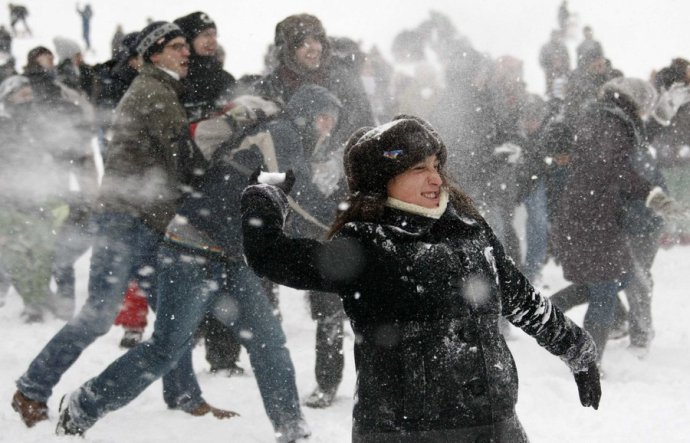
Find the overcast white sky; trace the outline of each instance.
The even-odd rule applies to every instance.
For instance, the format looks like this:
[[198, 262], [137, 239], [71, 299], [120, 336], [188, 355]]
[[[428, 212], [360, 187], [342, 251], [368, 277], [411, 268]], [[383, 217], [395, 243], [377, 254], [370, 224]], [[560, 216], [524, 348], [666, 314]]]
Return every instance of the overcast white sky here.
[[[165, 2], [142, 0], [90, 0], [94, 11], [92, 41], [98, 52], [87, 57], [90, 62], [103, 61], [107, 55], [110, 39], [117, 23], [122, 23], [126, 31], [138, 30], [145, 25], [146, 18], [171, 20], [196, 10], [204, 10], [217, 22], [220, 41], [227, 51], [226, 68], [236, 76], [261, 71], [266, 46], [272, 41], [275, 24], [288, 15], [301, 12], [311, 13], [321, 18], [329, 34], [350, 37], [362, 42], [365, 50], [375, 43], [387, 55], [393, 37], [402, 29], [414, 27], [427, 17], [430, 9], [442, 11], [452, 19], [457, 28], [473, 42], [476, 48], [496, 57], [509, 54], [524, 59], [528, 88], [534, 92], [543, 92], [543, 77], [537, 62], [538, 51], [556, 25], [556, 12], [561, 0], [426, 0], [346, 0], [342, 1], [308, 0], [275, 0], [241, 1], [215, 0], [198, 1], [180, 0]], [[579, 19], [571, 46], [579, 42], [581, 25], [590, 24], [612, 62], [628, 75], [647, 78], [652, 69], [667, 65], [673, 57], [686, 55], [689, 51], [688, 42], [690, 2], [683, 0], [569, 0], [569, 8]], [[23, 0], [30, 9], [29, 21], [36, 35], [49, 47], [56, 28], [65, 36], [80, 40], [80, 22], [72, 0]], [[28, 48], [19, 39], [14, 47], [19, 66], [23, 66]], [[8, 21], [7, 16], [0, 15], [0, 23]]]

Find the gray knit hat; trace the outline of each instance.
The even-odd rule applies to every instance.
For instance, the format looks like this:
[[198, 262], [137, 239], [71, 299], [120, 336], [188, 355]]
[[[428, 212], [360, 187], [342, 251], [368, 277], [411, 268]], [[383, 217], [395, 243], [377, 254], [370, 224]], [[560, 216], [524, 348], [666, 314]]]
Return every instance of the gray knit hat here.
[[143, 56], [144, 60], [149, 61], [151, 56], [156, 53], [161, 52], [167, 43], [177, 37], [185, 37], [183, 31], [176, 24], [163, 21], [157, 21], [148, 25], [141, 30], [139, 37], [139, 41], [137, 45], [137, 51]]

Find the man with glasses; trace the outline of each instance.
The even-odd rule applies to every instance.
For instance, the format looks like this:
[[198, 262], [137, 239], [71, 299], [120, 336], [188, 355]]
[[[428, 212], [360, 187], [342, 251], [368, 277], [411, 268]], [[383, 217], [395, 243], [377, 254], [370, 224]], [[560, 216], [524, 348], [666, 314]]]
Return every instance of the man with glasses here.
[[[193, 177], [205, 168], [203, 157], [189, 137], [187, 116], [179, 98], [183, 88], [180, 80], [187, 75], [190, 50], [183, 33], [177, 25], [163, 21], [151, 23], [142, 30], [137, 48], [145, 63], [115, 111], [112, 140], [105, 163], [103, 180], [97, 200], [95, 218], [97, 229], [90, 266], [88, 297], [80, 312], [57, 333], [32, 362], [27, 371], [17, 382], [17, 390], [11, 404], [28, 427], [49, 418], [47, 402], [60, 378], [79, 357], [84, 349], [109, 330], [118, 312], [129, 281], [134, 277], [149, 297], [155, 297], [156, 262], [158, 246], [185, 190], [190, 190]], [[164, 395], [167, 406], [196, 415], [211, 413], [220, 418], [229, 417], [231, 413], [213, 408], [202, 399], [192, 404]], [[164, 390], [177, 380], [164, 378]]]

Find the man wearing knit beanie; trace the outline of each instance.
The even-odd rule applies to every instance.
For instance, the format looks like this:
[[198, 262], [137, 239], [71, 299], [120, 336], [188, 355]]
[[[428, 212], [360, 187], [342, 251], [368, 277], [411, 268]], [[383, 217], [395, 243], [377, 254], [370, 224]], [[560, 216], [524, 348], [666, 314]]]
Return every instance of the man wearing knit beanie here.
[[[137, 50], [143, 57], [145, 62], [152, 62], [152, 56], [155, 54], [162, 54], [168, 43], [179, 44], [186, 44], [185, 36], [181, 29], [176, 24], [162, 21], [157, 21], [149, 24], [141, 30]], [[175, 50], [182, 53], [182, 46], [176, 46]], [[188, 47], [186, 52], [189, 52]]]
[[[176, 19], [174, 23], [182, 29], [190, 45], [189, 74], [183, 81], [184, 91], [181, 100], [190, 121], [194, 122], [207, 118], [220, 110], [232, 97], [236, 81], [232, 75], [224, 70], [217, 56], [218, 45], [216, 24], [205, 12], [197, 11]], [[206, 357], [212, 373], [224, 373], [228, 375], [238, 375], [245, 372], [237, 363], [241, 349], [239, 342], [232, 331], [209, 312], [199, 327], [199, 334], [204, 337], [206, 349]]]
[[230, 99], [234, 93], [235, 79], [231, 74], [224, 70], [218, 58], [217, 28], [215, 22], [204, 12], [198, 11], [176, 19], [173, 24], [177, 24], [186, 37], [190, 47], [189, 70], [188, 75], [183, 81], [185, 90], [181, 99], [190, 120], [195, 121], [206, 118], [222, 108]]
[[205, 13], [200, 11], [196, 11], [173, 21], [184, 33], [190, 45], [199, 34], [208, 29], [216, 29], [216, 23]]
[[[331, 137], [329, 146], [323, 146], [323, 158], [342, 158], [340, 154], [348, 138], [357, 128], [374, 125], [374, 119], [368, 99], [358, 73], [353, 68], [351, 62], [332, 55], [330, 40], [322, 23], [317, 16], [302, 13], [288, 16], [276, 25], [274, 39], [275, 48], [278, 65], [269, 73], [253, 85], [254, 92], [285, 105], [302, 86], [312, 84], [325, 88], [337, 98], [342, 105], [339, 116], [339, 122]], [[333, 401], [342, 378], [344, 360], [342, 350], [343, 313], [340, 298], [334, 294], [309, 294], [313, 319], [317, 321], [316, 365], [315, 369], [317, 386], [306, 401], [308, 407], [327, 408]], [[335, 167], [329, 168], [322, 178], [335, 184], [330, 203], [335, 215], [338, 200], [345, 187], [341, 163]], [[333, 220], [324, 220], [328, 224]]]
[[[179, 100], [183, 87], [179, 80], [186, 76], [189, 51], [184, 35], [178, 26], [168, 22], [154, 22], [143, 29], [137, 50], [145, 59], [145, 64], [116, 108], [113, 126], [113, 134], [95, 207], [94, 221], [97, 231], [93, 247], [88, 296], [80, 312], [60, 330], [38, 355], [18, 381], [12, 405], [28, 426], [47, 418], [47, 402], [56, 384], [89, 344], [108, 331], [120, 307], [129, 282], [135, 277], [144, 291], [155, 288], [158, 248], [164, 237], [165, 231], [185, 191], [192, 188], [192, 181], [206, 166], [203, 156], [189, 137], [187, 116]], [[212, 414], [220, 418], [231, 417], [231, 413], [213, 408], [203, 398], [200, 391], [171, 394], [185, 388], [192, 390], [194, 386], [180, 386], [173, 381], [189, 375], [190, 367], [182, 363], [168, 362], [156, 371], [142, 363], [142, 351], [148, 348], [142, 345], [132, 349], [122, 357], [127, 363], [128, 370], [146, 372], [146, 383], [138, 384], [134, 373], [129, 372], [126, 378], [106, 371], [64, 399], [56, 433], [80, 436], [107, 412], [121, 407], [137, 396], [150, 383], [162, 375], [166, 402], [169, 408], [178, 409], [193, 415]], [[168, 374], [171, 366], [184, 375]], [[35, 411], [44, 411], [39, 417]]]

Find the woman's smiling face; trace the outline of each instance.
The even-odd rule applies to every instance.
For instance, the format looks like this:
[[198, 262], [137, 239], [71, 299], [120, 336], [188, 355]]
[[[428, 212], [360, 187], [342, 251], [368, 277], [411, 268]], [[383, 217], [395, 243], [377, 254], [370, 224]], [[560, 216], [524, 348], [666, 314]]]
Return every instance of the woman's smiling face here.
[[388, 196], [404, 202], [427, 208], [434, 208], [438, 207], [440, 200], [441, 187], [443, 183], [439, 170], [439, 162], [436, 155], [432, 155], [391, 179], [387, 185]]

